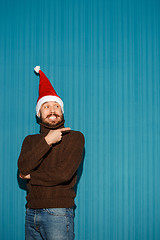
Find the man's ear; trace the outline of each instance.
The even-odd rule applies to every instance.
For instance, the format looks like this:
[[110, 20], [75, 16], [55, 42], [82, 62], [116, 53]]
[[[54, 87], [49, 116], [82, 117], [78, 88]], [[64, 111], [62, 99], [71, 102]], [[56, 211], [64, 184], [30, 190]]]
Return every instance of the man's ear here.
[[38, 117], [40, 118], [40, 110], [38, 113]]

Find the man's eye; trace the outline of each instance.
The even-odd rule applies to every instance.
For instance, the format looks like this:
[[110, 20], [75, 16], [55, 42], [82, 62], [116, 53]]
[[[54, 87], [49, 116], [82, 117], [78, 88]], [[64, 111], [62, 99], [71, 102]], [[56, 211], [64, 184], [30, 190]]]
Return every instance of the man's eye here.
[[46, 108], [48, 108], [48, 106], [43, 107]]

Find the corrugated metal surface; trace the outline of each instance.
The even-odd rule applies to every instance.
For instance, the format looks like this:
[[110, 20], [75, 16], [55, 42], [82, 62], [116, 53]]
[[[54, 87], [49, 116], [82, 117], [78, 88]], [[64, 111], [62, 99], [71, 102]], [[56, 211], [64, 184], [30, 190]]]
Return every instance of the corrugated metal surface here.
[[52, 0], [16, 1], [0, 0], [0, 73], [1, 77], [0, 98], [0, 126], [0, 210], [0, 239], [24, 240], [25, 191], [19, 188], [17, 180], [17, 160], [23, 139], [26, 135], [37, 132], [39, 128], [35, 122], [35, 106], [37, 98], [38, 80], [33, 71], [33, 67], [39, 64], [52, 82], [65, 104], [65, 112], [66, 126], [81, 130], [84, 134], [86, 139], [86, 145], [82, 176], [78, 185], [78, 194], [76, 200], [77, 207], [75, 221], [76, 240], [133, 240], [160, 239], [160, 192], [159, 188], [160, 178], [160, 122], [160, 101], [159, 97], [160, 57], [160, 5], [159, 1], [91, 0]]

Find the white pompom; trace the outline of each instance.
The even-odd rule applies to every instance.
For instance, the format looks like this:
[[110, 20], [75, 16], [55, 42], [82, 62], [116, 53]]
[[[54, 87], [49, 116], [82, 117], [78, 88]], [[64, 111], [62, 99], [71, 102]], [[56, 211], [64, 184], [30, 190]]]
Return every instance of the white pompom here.
[[41, 66], [36, 66], [34, 69], [35, 72], [38, 73], [39, 73], [40, 67]]

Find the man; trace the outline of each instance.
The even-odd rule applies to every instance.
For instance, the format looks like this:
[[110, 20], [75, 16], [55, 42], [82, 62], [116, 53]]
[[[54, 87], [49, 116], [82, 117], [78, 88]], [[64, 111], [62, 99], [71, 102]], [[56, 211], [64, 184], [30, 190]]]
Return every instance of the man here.
[[45, 74], [41, 71], [38, 65], [34, 70], [40, 76], [39, 91], [39, 96], [36, 107], [36, 112], [40, 126], [40, 134], [30, 135], [25, 138], [22, 147], [18, 162], [18, 166], [20, 173], [20, 177], [24, 179], [28, 179], [27, 187], [28, 191], [26, 199], [27, 199], [27, 206], [25, 222], [25, 239], [28, 240], [37, 239], [35, 240], [43, 239], [52, 240], [65, 239], [74, 240], [74, 204], [75, 192], [73, 188], [76, 183], [77, 177], [77, 170], [83, 157], [84, 143], [84, 137], [82, 133], [77, 131], [73, 131], [64, 127], [64, 115], [63, 103], [61, 99], [57, 94]]

